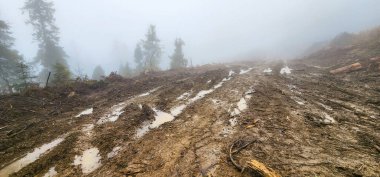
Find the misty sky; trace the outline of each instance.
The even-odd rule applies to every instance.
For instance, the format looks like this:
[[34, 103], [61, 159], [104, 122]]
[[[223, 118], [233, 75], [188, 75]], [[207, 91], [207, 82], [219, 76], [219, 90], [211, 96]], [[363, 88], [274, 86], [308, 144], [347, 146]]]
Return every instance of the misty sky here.
[[[103, 66], [107, 72], [118, 70], [119, 64], [127, 61], [133, 65], [133, 51], [136, 44], [144, 37], [149, 24], [157, 25], [157, 33], [162, 42], [163, 51], [162, 68], [167, 69], [169, 61], [168, 56], [172, 54], [175, 37], [180, 37], [187, 43], [184, 49], [186, 57], [192, 59], [194, 64], [199, 64], [245, 58], [252, 56], [273, 56], [285, 58], [294, 57], [313, 43], [330, 39], [338, 33], [345, 31], [356, 32], [380, 25], [380, 0], [374, 0], [240, 0], [236, 1], [228, 0], [72, 0], [54, 0], [56, 11], [56, 24], [60, 29], [61, 44], [69, 56], [68, 61], [73, 71], [79, 66], [90, 76], [94, 67], [99, 64]], [[13, 35], [16, 39], [15, 47], [29, 62], [37, 54], [37, 43], [32, 40], [32, 27], [25, 24], [27, 15], [20, 12], [25, 0], [0, 0], [0, 18], [10, 24]]]

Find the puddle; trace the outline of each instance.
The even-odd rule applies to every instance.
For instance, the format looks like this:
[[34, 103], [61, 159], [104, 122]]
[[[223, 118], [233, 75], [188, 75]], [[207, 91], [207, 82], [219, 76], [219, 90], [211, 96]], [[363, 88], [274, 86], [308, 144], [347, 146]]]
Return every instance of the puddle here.
[[115, 147], [114, 147], [112, 151], [109, 153], [107, 155], [108, 158], [112, 158], [118, 154], [121, 149], [121, 147], [119, 146]]
[[178, 100], [186, 100], [190, 95], [190, 93], [188, 92], [186, 92], [184, 93], [175, 99]]
[[272, 69], [271, 68], [267, 68], [266, 70], [265, 68], [263, 72], [266, 73], [271, 73], [272, 71]]
[[33, 152], [27, 154], [26, 156], [7, 166], [0, 171], [0, 176], [7, 176], [20, 170], [24, 167], [32, 163], [37, 160], [41, 156], [47, 152], [51, 150], [58, 145], [65, 139], [63, 138], [59, 138], [47, 144], [42, 145], [41, 147], [37, 148], [34, 149]]
[[286, 66], [280, 70], [280, 74], [291, 74], [291, 70], [293, 69], [291, 69], [287, 66]]
[[126, 103], [122, 102], [123, 103], [120, 103], [111, 107], [111, 113], [107, 114], [99, 119], [97, 123], [98, 124], [102, 124], [108, 122], [113, 122], [117, 120], [122, 113], [124, 113], [123, 109], [126, 107]]
[[56, 170], [55, 171], [55, 167], [51, 167], [49, 170], [43, 177], [53, 177], [57, 175], [58, 174]]
[[74, 117], [78, 118], [84, 115], [89, 115], [93, 113], [93, 108], [88, 108], [90, 109], [87, 109], [83, 111]]
[[101, 158], [99, 154], [99, 150], [96, 148], [91, 148], [84, 151], [82, 156], [75, 156], [74, 165], [81, 165], [82, 171], [85, 175], [86, 174], [90, 173], [95, 170], [99, 167], [101, 166], [101, 161], [100, 163]]
[[147, 96], [158, 90], [160, 87], [156, 87], [158, 88], [155, 88], [145, 93], [139, 95], [136, 97], [142, 97]]
[[253, 69], [254, 68], [250, 68], [246, 70], [242, 69], [241, 69], [239, 74], [243, 74], [247, 73]]

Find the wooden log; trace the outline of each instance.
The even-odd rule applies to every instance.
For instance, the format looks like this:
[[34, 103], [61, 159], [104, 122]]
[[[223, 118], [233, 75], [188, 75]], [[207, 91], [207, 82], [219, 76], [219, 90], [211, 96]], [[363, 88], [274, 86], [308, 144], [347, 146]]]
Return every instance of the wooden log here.
[[345, 73], [358, 70], [362, 68], [362, 65], [359, 63], [355, 63], [350, 65], [349, 65], [333, 70], [330, 71], [331, 74], [334, 74]]
[[282, 177], [274, 171], [274, 170], [269, 167], [267, 167], [262, 163], [256, 160], [252, 160], [248, 162], [248, 168], [250, 168], [255, 171], [257, 172], [264, 177]]

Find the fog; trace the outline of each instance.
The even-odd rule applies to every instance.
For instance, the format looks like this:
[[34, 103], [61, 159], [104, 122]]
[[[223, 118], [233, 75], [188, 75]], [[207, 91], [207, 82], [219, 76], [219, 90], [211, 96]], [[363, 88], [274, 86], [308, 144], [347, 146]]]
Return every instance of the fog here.
[[[251, 58], [258, 56], [270, 58], [295, 58], [314, 42], [323, 41], [330, 39], [340, 32], [356, 32], [380, 25], [380, 0], [293, 0], [289, 1], [279, 0], [242, 0], [238, 1], [224, 0], [119, 0], [55, 0], [56, 18], [56, 24], [60, 29], [60, 44], [69, 56], [67, 59], [69, 64], [74, 72], [78, 66], [87, 74], [91, 75], [92, 71], [96, 65], [102, 65], [106, 72], [117, 71], [120, 64], [127, 61], [133, 66], [133, 52], [136, 45], [144, 37], [149, 25], [154, 24], [164, 52], [161, 59], [161, 68], [168, 69], [169, 57], [173, 51], [175, 38], [180, 37], [185, 41], [184, 52], [186, 57], [192, 60], [194, 64], [201, 64]], [[9, 24], [16, 40], [14, 47], [29, 61], [33, 60], [38, 49], [37, 43], [33, 41], [31, 26], [25, 24], [28, 15], [22, 13], [23, 0], [0, 0], [0, 18]]]

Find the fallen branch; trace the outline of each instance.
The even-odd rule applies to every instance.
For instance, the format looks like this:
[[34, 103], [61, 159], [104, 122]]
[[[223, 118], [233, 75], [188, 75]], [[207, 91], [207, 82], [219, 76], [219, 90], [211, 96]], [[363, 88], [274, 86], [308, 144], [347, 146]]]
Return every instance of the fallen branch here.
[[[229, 150], [229, 154], [230, 160], [234, 166], [238, 169], [243, 173], [246, 168], [248, 168], [259, 174], [264, 177], [280, 177], [280, 175], [278, 174], [272, 169], [268, 167], [267, 167], [262, 163], [256, 160], [252, 160], [248, 162], [247, 161], [247, 166], [244, 166], [244, 167], [240, 165], [234, 160], [233, 155], [240, 152], [242, 150], [248, 146], [257, 141], [249, 141], [249, 142], [244, 144], [244, 141], [242, 140], [237, 140], [230, 146]], [[234, 150], [235, 146], [238, 149]]]

